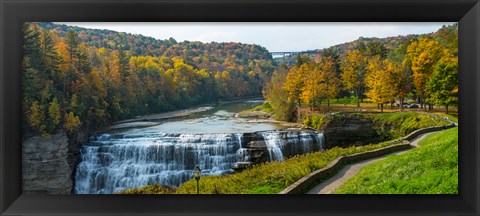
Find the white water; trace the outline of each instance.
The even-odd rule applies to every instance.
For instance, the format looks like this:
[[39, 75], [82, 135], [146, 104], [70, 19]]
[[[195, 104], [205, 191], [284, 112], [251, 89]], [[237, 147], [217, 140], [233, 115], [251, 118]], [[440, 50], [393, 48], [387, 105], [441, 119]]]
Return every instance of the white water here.
[[[124, 134], [104, 134], [91, 137], [90, 142], [81, 149], [81, 161], [76, 170], [75, 194], [107, 194], [156, 183], [176, 187], [193, 177], [193, 169], [198, 163], [203, 176], [216, 175], [222, 175], [233, 172], [232, 167], [237, 162], [245, 162], [250, 160], [247, 149], [242, 147], [242, 133], [206, 134], [128, 133]], [[281, 161], [287, 157], [312, 151], [318, 151], [323, 149], [323, 135], [312, 132], [262, 132], [270, 154], [271, 161]]]
[[311, 132], [261, 132], [264, 138], [269, 152], [270, 161], [283, 161], [286, 157], [290, 157], [296, 155], [314, 151], [320, 151], [324, 149], [324, 138], [323, 134], [319, 133], [319, 134]]
[[81, 163], [77, 166], [75, 192], [81, 194], [114, 193], [129, 188], [133, 188], [155, 183], [172, 186], [178, 186], [192, 177], [194, 166], [199, 164], [203, 175], [221, 175], [233, 172], [231, 168], [238, 159], [237, 154], [240, 145], [238, 134], [160, 134], [139, 136], [133, 135], [102, 135], [98, 137], [93, 137], [89, 145], [82, 148], [81, 155]]

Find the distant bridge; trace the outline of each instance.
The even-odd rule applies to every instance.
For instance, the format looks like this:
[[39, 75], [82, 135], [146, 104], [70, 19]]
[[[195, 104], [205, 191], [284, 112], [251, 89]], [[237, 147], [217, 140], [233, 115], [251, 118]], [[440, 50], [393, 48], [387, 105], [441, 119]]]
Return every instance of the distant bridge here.
[[273, 56], [277, 56], [281, 55], [285, 57], [288, 56], [294, 56], [302, 54], [306, 54], [309, 55], [314, 54], [318, 54], [318, 51], [302, 51], [298, 52], [292, 51], [287, 51], [283, 52], [271, 52], [269, 53]]

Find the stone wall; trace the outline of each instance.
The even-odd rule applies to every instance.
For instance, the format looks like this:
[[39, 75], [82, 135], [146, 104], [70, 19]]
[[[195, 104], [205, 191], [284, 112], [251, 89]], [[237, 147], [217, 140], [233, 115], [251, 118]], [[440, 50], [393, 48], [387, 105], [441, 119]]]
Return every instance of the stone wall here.
[[23, 187], [23, 193], [58, 194], [70, 194], [72, 191], [73, 183], [71, 177], [71, 170], [67, 160], [69, 148], [67, 134], [64, 132], [60, 132], [45, 138], [38, 136], [30, 137], [22, 142], [22, 165]]
[[354, 163], [360, 161], [376, 157], [397, 151], [406, 149], [411, 148], [410, 142], [418, 136], [422, 134], [441, 130], [450, 128], [453, 126], [449, 126], [431, 127], [417, 130], [404, 137], [401, 144], [398, 144], [367, 152], [359, 153], [347, 156], [342, 156], [336, 159], [324, 168], [315, 171], [295, 182], [279, 193], [280, 194], [297, 194], [305, 192], [315, 184], [333, 175], [338, 171], [346, 164]]

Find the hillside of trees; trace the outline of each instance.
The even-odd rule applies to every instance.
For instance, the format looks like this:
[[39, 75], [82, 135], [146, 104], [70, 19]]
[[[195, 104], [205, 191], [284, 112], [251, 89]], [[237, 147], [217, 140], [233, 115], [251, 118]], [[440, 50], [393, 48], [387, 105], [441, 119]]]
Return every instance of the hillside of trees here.
[[45, 136], [59, 130], [65, 130], [72, 134], [78, 130], [93, 131], [117, 121], [141, 115], [174, 110], [239, 97], [261, 95], [268, 99], [278, 120], [294, 121], [296, 108], [318, 109], [325, 100], [328, 106], [331, 99], [355, 96], [358, 100], [358, 107], [364, 99], [377, 104], [383, 109], [383, 104], [397, 100], [403, 103], [406, 97], [416, 99], [423, 109], [432, 109], [433, 105], [446, 107], [458, 105], [458, 25], [446, 26], [431, 34], [402, 36], [383, 38], [365, 38], [319, 50], [317, 54], [306, 56], [296, 56], [289, 65], [287, 58], [274, 61], [268, 51], [259, 45], [243, 44], [234, 42], [224, 43], [178, 42], [173, 39], [159, 40], [149, 37], [106, 30], [98, 30], [47, 23], [26, 23], [23, 28], [24, 36], [22, 71], [23, 111], [23, 131], [27, 134], [41, 134]]
[[[294, 65], [285, 64], [277, 69], [264, 90], [265, 97], [270, 100], [272, 107], [275, 111], [275, 117], [280, 120], [291, 121], [295, 119], [295, 109], [302, 107], [307, 107], [311, 110], [319, 108], [322, 101], [327, 101], [327, 107], [330, 100], [354, 95], [357, 99], [357, 106], [360, 107], [360, 102], [365, 98], [371, 102], [377, 103], [383, 112], [383, 104], [400, 101], [400, 110], [406, 97], [413, 98], [426, 110], [431, 110], [433, 105], [445, 107], [447, 114], [449, 106], [456, 106], [458, 102], [458, 24], [445, 26], [433, 33], [421, 35], [413, 35], [383, 38], [360, 38], [355, 41], [334, 46], [321, 50], [315, 55], [301, 55], [295, 56]], [[288, 59], [276, 59], [277, 63], [288, 62], [292, 60]]]
[[[335, 45], [324, 49], [319, 49], [307, 50], [311, 52], [316, 52], [316, 54], [310, 54], [309, 58], [316, 61], [322, 56], [343, 55], [345, 52], [350, 51], [357, 49], [365, 49], [367, 45], [373, 42], [378, 45], [380, 44], [384, 45], [377, 48], [386, 49], [380, 52], [384, 55], [386, 54], [390, 57], [395, 58], [395, 52], [388, 52], [390, 51], [399, 48], [397, 52], [401, 50], [406, 48], [410, 42], [419, 38], [423, 37], [436, 38], [437, 40], [441, 40], [441, 43], [444, 44], [448, 42], [443, 40], [441, 34], [447, 34], [454, 32], [458, 30], [458, 24], [447, 26], [443, 26], [439, 31], [431, 33], [425, 34], [416, 34], [402, 35], [383, 38], [378, 38], [374, 37], [370, 38], [366, 37], [361, 37], [353, 41]], [[296, 62], [295, 56], [287, 56], [273, 59], [277, 62], [278, 65], [284, 64], [287, 65], [294, 65]], [[449, 36], [453, 36], [451, 33]]]
[[80, 128], [90, 131], [103, 127], [115, 121], [146, 114], [174, 110], [234, 97], [260, 95], [264, 85], [268, 81], [275, 68], [275, 64], [267, 50], [261, 46], [231, 42], [225, 43], [177, 42], [171, 38], [167, 40], [158, 40], [148, 37], [104, 30], [96, 30], [49, 23], [26, 23], [23, 28], [24, 36], [22, 71], [23, 111], [23, 128], [26, 133], [47, 135], [61, 129], [73, 133]]

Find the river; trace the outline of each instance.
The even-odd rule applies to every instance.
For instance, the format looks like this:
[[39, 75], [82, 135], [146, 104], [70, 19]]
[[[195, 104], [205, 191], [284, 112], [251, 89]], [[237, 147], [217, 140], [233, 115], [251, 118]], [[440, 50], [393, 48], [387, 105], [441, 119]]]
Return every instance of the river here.
[[243, 135], [247, 133], [258, 133], [263, 138], [268, 150], [270, 160], [282, 160], [288, 156], [323, 149], [323, 135], [312, 132], [289, 132], [284, 126], [274, 123], [250, 123], [240, 118], [236, 118], [235, 114], [263, 103], [263, 100], [248, 100], [244, 101], [223, 104], [180, 118], [166, 119], [151, 122], [141, 121], [138, 127], [130, 127], [136, 123], [129, 122], [129, 127], [116, 129], [91, 136], [89, 141], [81, 150], [81, 162], [77, 165], [75, 180], [75, 194], [109, 194], [131, 188], [139, 187], [156, 183], [176, 187], [192, 178], [194, 165], [199, 165], [204, 176], [215, 175], [222, 175], [233, 173], [232, 166], [238, 162], [246, 162], [250, 160]]

